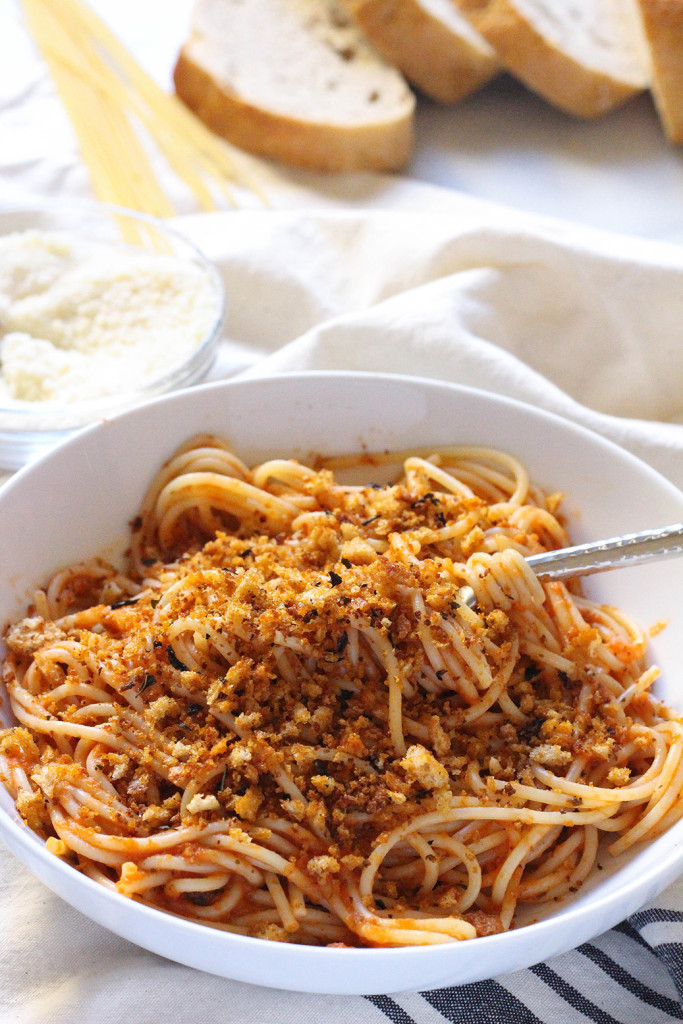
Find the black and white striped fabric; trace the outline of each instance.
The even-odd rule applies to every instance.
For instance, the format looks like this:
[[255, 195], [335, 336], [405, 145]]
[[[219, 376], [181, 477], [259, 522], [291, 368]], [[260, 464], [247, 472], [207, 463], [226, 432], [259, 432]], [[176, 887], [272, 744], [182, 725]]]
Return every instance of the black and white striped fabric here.
[[683, 1020], [683, 912], [668, 905], [682, 905], [667, 893], [664, 898], [638, 912], [615, 928], [565, 954], [522, 971], [489, 981], [396, 996], [372, 996], [367, 999], [393, 1024], [435, 1024], [446, 1021], [456, 1024], [640, 1024], [663, 1024]]

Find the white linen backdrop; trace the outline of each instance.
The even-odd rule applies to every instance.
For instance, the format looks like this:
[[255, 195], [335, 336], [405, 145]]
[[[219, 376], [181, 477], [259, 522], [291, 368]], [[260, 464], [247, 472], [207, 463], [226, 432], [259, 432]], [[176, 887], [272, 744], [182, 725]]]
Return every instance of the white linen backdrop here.
[[176, 225], [222, 269], [228, 293], [226, 339], [213, 376], [242, 371], [249, 375], [310, 369], [372, 370], [429, 376], [493, 390], [559, 412], [621, 443], [683, 487], [683, 250], [673, 246], [574, 227], [562, 221], [537, 218], [458, 194], [442, 192], [441, 209], [430, 189], [428, 209], [298, 209], [233, 212], [177, 218]]
[[[238, 211], [180, 217], [175, 225], [212, 257], [223, 273], [229, 299], [224, 341], [212, 377], [322, 368], [390, 371], [453, 380], [519, 398], [567, 416], [619, 442], [683, 487], [683, 348], [679, 343], [683, 312], [683, 251], [658, 244], [579, 230], [561, 222], [537, 220], [454, 194], [417, 190], [426, 211], [409, 211], [410, 184], [389, 183], [399, 200], [394, 208], [360, 210], [351, 192], [343, 209], [311, 199], [306, 208]], [[157, 1021], [250, 1024], [334, 1024], [338, 1022], [420, 1024], [456, 1022], [651, 1024], [683, 1019], [677, 986], [683, 977], [683, 883], [678, 883], [624, 925], [551, 962], [486, 983], [387, 997], [325, 997], [272, 991], [215, 978], [162, 960], [107, 932], [55, 898], [0, 847], [0, 1024], [152, 1024]]]

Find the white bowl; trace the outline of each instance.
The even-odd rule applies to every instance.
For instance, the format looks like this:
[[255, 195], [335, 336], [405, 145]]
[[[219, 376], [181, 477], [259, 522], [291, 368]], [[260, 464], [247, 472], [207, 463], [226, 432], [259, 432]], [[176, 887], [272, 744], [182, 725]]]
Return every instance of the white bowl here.
[[[306, 457], [312, 452], [335, 453], [451, 443], [477, 443], [505, 448], [522, 458], [541, 487], [565, 492], [573, 539], [578, 542], [683, 520], [683, 494], [642, 462], [600, 437], [559, 418], [491, 394], [418, 379], [364, 374], [315, 373], [205, 385], [158, 399], [84, 431], [23, 470], [0, 491], [0, 520], [3, 525], [3, 570], [0, 585], [0, 622], [20, 616], [36, 585], [44, 582], [54, 569], [88, 556], [111, 556], [123, 550], [128, 527], [151, 476], [180, 442], [201, 431], [223, 434], [247, 462], [278, 454]], [[43, 844], [22, 824], [7, 793], [0, 793], [0, 834], [14, 854], [46, 885], [83, 913], [130, 941], [173, 960], [225, 977], [267, 986], [311, 992], [358, 994], [426, 989], [481, 980], [519, 969], [572, 948], [619, 922], [657, 894], [683, 870], [683, 823], [598, 875], [567, 902], [532, 923], [508, 933], [432, 947], [388, 949], [341, 949], [294, 946], [224, 933], [150, 909], [104, 889], [45, 851]], [[680, 599], [680, 564], [664, 562], [604, 574], [591, 580], [589, 589], [607, 603], [619, 605], [647, 627], [663, 620], [669, 625], [652, 640], [651, 658], [664, 668], [656, 690], [669, 704], [683, 709], [683, 609]], [[0, 709], [8, 717], [6, 699]]]
[[[125, 260], [128, 256], [173, 259], [181, 267], [192, 271], [195, 284], [202, 283], [201, 325], [187, 326], [182, 351], [155, 370], [147, 367], [143, 378], [137, 373], [122, 374], [115, 387], [111, 378], [104, 381], [105, 395], [91, 398], [86, 387], [77, 401], [30, 401], [0, 400], [0, 468], [16, 469], [48, 450], [84, 426], [160, 395], [198, 382], [205, 378], [213, 362], [225, 314], [225, 298], [223, 284], [217, 270], [194, 245], [160, 220], [129, 210], [101, 203], [59, 201], [0, 207], [0, 238], [16, 233], [35, 232], [60, 236], [75, 245], [108, 251]], [[164, 307], [173, 310], [181, 301], [180, 294], [167, 294]], [[60, 309], [58, 317], [69, 315]]]

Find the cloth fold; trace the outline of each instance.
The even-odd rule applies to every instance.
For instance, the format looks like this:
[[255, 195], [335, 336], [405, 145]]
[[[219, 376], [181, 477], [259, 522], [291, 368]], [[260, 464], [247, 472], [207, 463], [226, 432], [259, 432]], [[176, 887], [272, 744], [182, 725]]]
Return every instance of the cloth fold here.
[[[683, 250], [663, 245], [587, 231], [557, 222], [531, 218], [484, 203], [450, 195], [441, 212], [315, 208], [236, 211], [179, 218], [175, 225], [213, 259], [223, 274], [229, 298], [224, 340], [212, 377], [312, 369], [362, 369], [430, 376], [491, 390], [539, 405], [587, 426], [620, 443], [683, 487], [683, 348], [678, 341], [683, 314]], [[309, 996], [253, 987], [202, 974], [160, 959], [101, 929], [47, 891], [0, 847], [0, 1024], [120, 1024], [121, 1020], [245, 1024], [330, 1024], [350, 1020], [358, 1024], [553, 1023], [656, 1024], [683, 1019], [683, 880], [676, 883], [624, 923], [574, 951], [503, 978], [430, 992], [368, 997]]]
[[498, 392], [557, 412], [613, 439], [683, 486], [683, 353], [679, 338], [683, 316], [683, 249], [579, 228], [560, 221], [529, 217], [483, 201], [450, 198], [443, 212], [316, 210], [243, 211], [179, 218], [177, 224], [222, 270], [228, 293], [227, 338], [213, 376], [239, 372], [249, 375], [308, 369], [355, 369], [431, 376]]

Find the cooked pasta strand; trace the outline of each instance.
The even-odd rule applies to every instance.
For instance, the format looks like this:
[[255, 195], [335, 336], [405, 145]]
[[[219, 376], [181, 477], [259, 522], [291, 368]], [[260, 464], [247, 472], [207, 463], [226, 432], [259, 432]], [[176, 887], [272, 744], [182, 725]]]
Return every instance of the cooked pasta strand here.
[[[601, 836], [614, 855], [658, 835], [683, 815], [683, 721], [649, 695], [658, 670], [646, 664], [645, 634], [619, 610], [600, 607], [558, 583], [540, 585], [523, 554], [567, 542], [555, 495], [546, 501], [516, 458], [489, 449], [461, 448], [406, 454], [403, 467], [386, 485], [341, 484], [329, 463], [318, 469], [278, 458], [249, 469], [220, 439], [200, 435], [184, 444], [151, 482], [134, 525], [125, 573], [95, 559], [57, 571], [22, 620], [9, 628], [3, 675], [18, 726], [0, 733], [0, 777], [28, 824], [44, 837], [50, 850], [105, 886], [164, 911], [235, 933], [303, 943], [384, 946], [448, 943], [513, 928], [518, 905], [553, 904], [583, 884], [597, 860]], [[458, 600], [462, 584], [475, 589], [473, 609]], [[396, 454], [376, 457], [377, 469], [397, 463]]]

